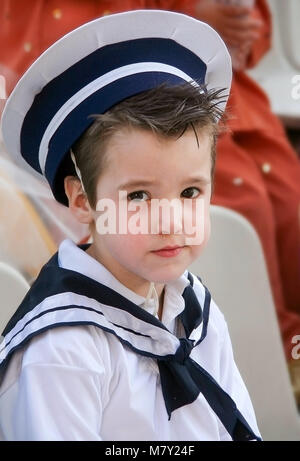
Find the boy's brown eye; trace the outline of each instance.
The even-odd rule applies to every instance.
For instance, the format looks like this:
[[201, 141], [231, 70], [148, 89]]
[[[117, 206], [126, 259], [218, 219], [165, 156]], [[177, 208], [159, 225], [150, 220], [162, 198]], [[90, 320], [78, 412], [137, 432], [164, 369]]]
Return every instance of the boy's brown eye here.
[[127, 195], [127, 197], [129, 201], [140, 201], [145, 200], [150, 197], [148, 195], [145, 191], [136, 191], [131, 193]]
[[186, 198], [194, 198], [198, 196], [201, 192], [198, 188], [194, 187], [191, 187], [186, 189], [182, 192], [182, 196], [184, 196]]

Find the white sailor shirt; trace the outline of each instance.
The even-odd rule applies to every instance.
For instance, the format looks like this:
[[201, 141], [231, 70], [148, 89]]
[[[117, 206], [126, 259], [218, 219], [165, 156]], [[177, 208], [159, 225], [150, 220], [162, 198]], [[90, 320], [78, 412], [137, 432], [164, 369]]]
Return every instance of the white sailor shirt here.
[[[152, 358], [138, 354], [126, 346], [127, 335], [131, 342], [131, 330], [122, 330], [126, 342], [122, 342], [115, 335], [95, 325], [84, 323], [70, 326], [62, 324], [57, 328], [47, 329], [34, 336], [21, 348], [15, 350], [4, 373], [0, 387], [0, 440], [86, 440], [127, 441], [137, 440], [158, 441], [206, 441], [231, 440], [230, 436], [204, 397], [202, 393], [191, 403], [175, 410], [169, 419], [166, 409], [157, 361]], [[231, 397], [257, 437], [259, 433], [250, 397], [234, 361], [230, 339], [226, 323], [222, 314], [212, 299], [206, 338], [191, 351], [191, 358], [205, 369]], [[101, 264], [68, 239], [59, 246], [58, 259], [59, 267], [82, 274], [112, 289], [143, 309], [152, 313], [153, 306], [145, 304], [145, 298], [135, 293], [123, 285]], [[185, 304], [182, 294], [189, 281], [186, 270], [179, 278], [166, 284], [165, 290], [162, 323], [169, 329], [169, 338], [183, 336], [183, 329], [177, 317], [184, 310]], [[204, 304], [205, 292], [203, 284], [192, 274], [194, 283], [193, 287], [200, 304]], [[114, 324], [122, 321], [125, 313], [116, 309]], [[191, 333], [196, 340], [201, 336], [202, 324]], [[64, 298], [71, 297], [73, 303], [72, 293], [61, 293], [58, 298], [64, 306]], [[149, 337], [141, 330], [141, 339], [146, 345]], [[138, 321], [135, 327], [141, 329], [145, 323]], [[49, 316], [57, 314], [49, 309]]]

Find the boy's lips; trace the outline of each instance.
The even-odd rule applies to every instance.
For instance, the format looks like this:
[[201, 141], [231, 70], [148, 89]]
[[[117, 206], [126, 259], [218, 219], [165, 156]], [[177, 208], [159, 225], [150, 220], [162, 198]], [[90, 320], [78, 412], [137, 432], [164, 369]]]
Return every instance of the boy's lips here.
[[170, 250], [172, 250], [177, 248], [181, 248], [183, 247], [179, 245], [175, 245], [173, 246], [166, 246], [157, 250], [153, 250], [155, 251]]
[[166, 257], [170, 257], [178, 255], [184, 247], [182, 246], [166, 246], [162, 248], [161, 249], [152, 251], [152, 253], [153, 253], [159, 256]]

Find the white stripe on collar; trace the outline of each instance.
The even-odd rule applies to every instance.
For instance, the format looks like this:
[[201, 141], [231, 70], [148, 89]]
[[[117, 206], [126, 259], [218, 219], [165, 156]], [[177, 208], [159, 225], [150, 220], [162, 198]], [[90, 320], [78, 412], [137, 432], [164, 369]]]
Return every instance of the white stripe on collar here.
[[[5, 359], [9, 352], [20, 344], [29, 337], [37, 332], [55, 325], [86, 323], [98, 325], [111, 332], [115, 332], [119, 338], [123, 339], [137, 349], [149, 353], [162, 356], [169, 354], [174, 354], [179, 345], [179, 340], [168, 331], [160, 328], [137, 318], [133, 316], [126, 311], [100, 303], [94, 299], [78, 294], [71, 292], [64, 292], [46, 298], [32, 310], [28, 312], [18, 321], [16, 325], [5, 337], [1, 344], [0, 353], [0, 364]], [[68, 309], [70, 305], [74, 308]]]

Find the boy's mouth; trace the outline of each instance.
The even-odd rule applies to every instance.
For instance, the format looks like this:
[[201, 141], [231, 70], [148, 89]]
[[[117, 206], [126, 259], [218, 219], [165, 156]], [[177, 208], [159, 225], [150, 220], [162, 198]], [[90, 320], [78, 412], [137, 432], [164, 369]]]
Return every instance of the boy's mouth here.
[[181, 246], [177, 245], [173, 246], [166, 246], [158, 250], [154, 250], [156, 251], [169, 250], [173, 250], [177, 248], [182, 248]]
[[158, 250], [153, 251], [151, 252], [159, 256], [166, 257], [170, 257], [178, 255], [184, 247], [182, 246], [166, 246]]

